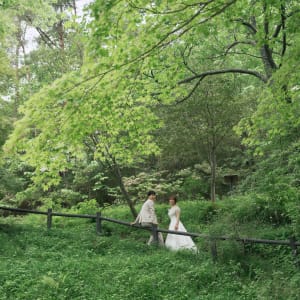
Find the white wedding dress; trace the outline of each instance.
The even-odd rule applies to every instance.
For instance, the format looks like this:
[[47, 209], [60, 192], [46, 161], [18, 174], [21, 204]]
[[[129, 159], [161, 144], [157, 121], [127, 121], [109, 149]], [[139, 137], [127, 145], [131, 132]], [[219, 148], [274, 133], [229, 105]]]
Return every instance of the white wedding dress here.
[[[179, 250], [188, 249], [192, 250], [196, 252], [197, 248], [190, 236], [172, 234], [168, 234], [165, 241], [165, 246], [171, 250]], [[175, 230], [176, 220], [177, 222], [176, 213], [177, 211], [180, 212], [180, 208], [176, 205], [173, 206], [173, 207], [169, 209], [168, 214], [170, 221], [169, 230]], [[187, 232], [183, 224], [182, 224], [180, 220], [178, 226], [178, 231], [185, 232]]]

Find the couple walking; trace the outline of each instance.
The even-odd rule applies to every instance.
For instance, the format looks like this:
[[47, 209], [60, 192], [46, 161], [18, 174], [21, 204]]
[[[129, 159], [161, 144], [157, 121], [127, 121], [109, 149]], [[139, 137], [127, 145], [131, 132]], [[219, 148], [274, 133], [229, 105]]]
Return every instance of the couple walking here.
[[[132, 224], [139, 224], [145, 227], [149, 227], [153, 224], [158, 224], [157, 217], [155, 211], [154, 203], [156, 199], [156, 193], [153, 191], [148, 191], [148, 199], [144, 203], [136, 219]], [[158, 234], [159, 244], [164, 245], [171, 250], [190, 249], [196, 251], [197, 249], [192, 239], [188, 236], [172, 234], [168, 234], [164, 243], [163, 237], [160, 231]], [[180, 209], [177, 204], [177, 199], [174, 195], [169, 197], [170, 208], [168, 211], [168, 215], [170, 219], [169, 230], [185, 232], [187, 231], [180, 220]], [[155, 240], [152, 234], [151, 235], [147, 245], [149, 245]]]

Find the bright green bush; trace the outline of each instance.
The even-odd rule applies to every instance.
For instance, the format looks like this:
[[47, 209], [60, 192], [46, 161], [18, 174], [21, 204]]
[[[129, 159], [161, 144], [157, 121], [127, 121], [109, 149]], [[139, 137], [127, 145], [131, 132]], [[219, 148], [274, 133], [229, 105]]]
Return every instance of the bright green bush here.
[[78, 213], [83, 214], [93, 214], [93, 215], [100, 211], [99, 205], [96, 199], [91, 199], [83, 202], [78, 203], [77, 205], [77, 209]]

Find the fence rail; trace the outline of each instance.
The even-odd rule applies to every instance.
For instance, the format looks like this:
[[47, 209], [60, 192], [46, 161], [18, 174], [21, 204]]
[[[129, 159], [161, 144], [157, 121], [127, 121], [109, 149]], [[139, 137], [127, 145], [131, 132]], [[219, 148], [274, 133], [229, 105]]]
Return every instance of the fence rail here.
[[102, 216], [100, 212], [98, 212], [94, 215], [84, 214], [74, 214], [66, 213], [54, 212], [49, 208], [47, 212], [43, 211], [25, 209], [2, 206], [0, 206], [0, 209], [13, 212], [34, 214], [47, 215], [47, 227], [49, 230], [52, 226], [52, 217], [55, 216], [68, 217], [81, 218], [96, 219], [96, 232], [101, 235], [102, 231], [102, 221], [105, 221], [121, 225], [133, 227], [140, 229], [151, 231], [154, 236], [154, 241], [158, 241], [158, 232], [180, 235], [191, 236], [189, 237], [200, 238], [210, 240], [211, 244], [211, 251], [213, 259], [216, 260], [217, 256], [216, 240], [227, 240], [239, 242], [243, 243], [244, 245], [248, 243], [253, 244], [280, 245], [289, 246], [295, 259], [295, 264], [300, 267], [300, 263], [297, 258], [298, 250], [299, 245], [300, 247], [300, 242], [297, 242], [295, 238], [291, 236], [290, 240], [275, 240], [252, 238], [245, 237], [225, 236], [217, 236], [198, 233], [183, 232], [179, 231], [168, 230], [160, 228], [155, 224], [152, 224], [152, 227], [145, 227], [138, 225], [132, 225], [131, 223], [115, 219]]

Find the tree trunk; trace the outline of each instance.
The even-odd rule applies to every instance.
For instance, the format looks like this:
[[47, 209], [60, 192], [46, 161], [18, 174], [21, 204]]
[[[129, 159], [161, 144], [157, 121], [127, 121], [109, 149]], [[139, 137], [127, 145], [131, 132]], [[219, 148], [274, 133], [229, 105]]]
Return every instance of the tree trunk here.
[[[59, 42], [59, 46], [60, 50], [64, 51], [65, 47], [64, 32], [64, 22], [62, 18], [58, 23], [57, 26], [57, 30]], [[61, 15], [63, 12], [63, 7], [61, 4], [60, 9]]]
[[216, 160], [216, 150], [214, 146], [213, 146], [211, 150], [210, 157], [211, 176], [211, 183], [210, 187], [211, 193], [211, 201], [214, 202], [216, 201], [216, 169], [217, 165]]
[[76, 0], [73, 0], [73, 3], [72, 4], [75, 16], [77, 16], [77, 11]]
[[267, 78], [270, 79], [272, 75], [277, 68], [276, 65], [273, 60], [272, 53], [272, 52], [268, 45], [264, 45], [261, 49], [260, 51], [262, 59], [264, 65], [265, 73]]
[[15, 56], [16, 56], [15, 61], [15, 95], [14, 108], [15, 116], [17, 116], [18, 104], [19, 104], [20, 92], [20, 84], [19, 67], [19, 59], [20, 51], [19, 44], [16, 45], [16, 49]]
[[129, 207], [134, 218], [136, 218], [138, 214], [137, 213], [136, 209], [135, 209], [133, 201], [131, 200], [129, 195], [127, 191], [123, 181], [123, 177], [120, 169], [117, 163], [114, 164], [115, 169], [119, 184], [119, 186], [124, 197]]
[[19, 18], [17, 20], [17, 29], [16, 36], [17, 40], [15, 52], [15, 91], [14, 108], [15, 116], [17, 116], [17, 113], [20, 100], [20, 69], [19, 71], [20, 65], [20, 51], [22, 44], [22, 35], [21, 22]]
[[264, 18], [263, 22], [264, 30], [264, 37], [265, 41], [260, 50], [265, 71], [267, 78], [270, 79], [273, 73], [277, 68], [277, 66], [274, 60], [273, 55], [272, 49], [270, 47], [267, 42], [271, 38], [270, 31], [270, 27], [268, 15], [267, 10], [268, 6], [268, 2], [266, 1], [262, 1], [263, 9], [263, 14]]

